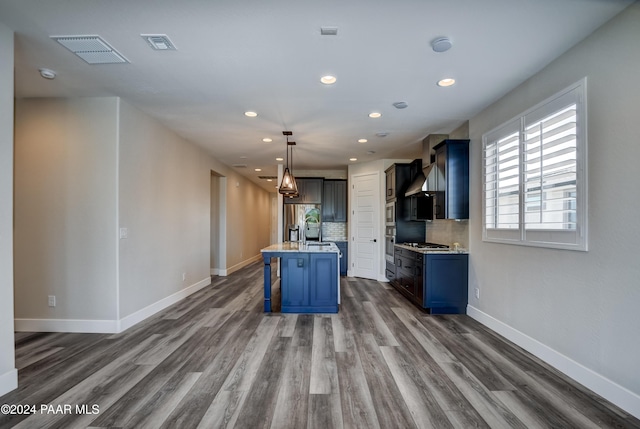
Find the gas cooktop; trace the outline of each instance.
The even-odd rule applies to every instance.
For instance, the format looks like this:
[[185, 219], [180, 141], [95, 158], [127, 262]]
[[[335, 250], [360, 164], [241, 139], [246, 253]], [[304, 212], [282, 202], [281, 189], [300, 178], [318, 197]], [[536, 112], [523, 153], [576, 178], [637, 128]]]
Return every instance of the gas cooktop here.
[[434, 243], [424, 242], [420, 243], [412, 242], [405, 242], [401, 245], [412, 247], [419, 248], [444, 249], [448, 249], [450, 247], [447, 245], [440, 244]]

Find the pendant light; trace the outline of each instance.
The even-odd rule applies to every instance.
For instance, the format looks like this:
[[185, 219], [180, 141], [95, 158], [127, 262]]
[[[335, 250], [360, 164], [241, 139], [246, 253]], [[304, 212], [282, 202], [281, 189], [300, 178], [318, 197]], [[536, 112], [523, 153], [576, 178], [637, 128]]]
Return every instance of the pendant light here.
[[[293, 198], [298, 196], [298, 189], [297, 184], [294, 177], [289, 168], [289, 147], [297, 144], [294, 142], [289, 142], [289, 136], [293, 135], [291, 131], [283, 131], [283, 135], [287, 136], [286, 137], [287, 145], [287, 163], [279, 189], [279, 193], [283, 194], [283, 195], [288, 197]], [[293, 159], [290, 164], [293, 165]], [[291, 148], [291, 152], [292, 152], [294, 148]], [[293, 157], [292, 153], [291, 154], [291, 158]]]

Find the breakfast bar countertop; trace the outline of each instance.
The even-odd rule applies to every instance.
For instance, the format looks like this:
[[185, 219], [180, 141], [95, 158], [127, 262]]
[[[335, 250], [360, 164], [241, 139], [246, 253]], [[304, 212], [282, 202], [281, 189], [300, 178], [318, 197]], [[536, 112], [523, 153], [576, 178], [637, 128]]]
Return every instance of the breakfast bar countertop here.
[[334, 242], [312, 242], [306, 242], [308, 243], [298, 242], [286, 242], [273, 244], [265, 248], [261, 249], [261, 253], [290, 253], [294, 252], [315, 253], [339, 253], [340, 251]]

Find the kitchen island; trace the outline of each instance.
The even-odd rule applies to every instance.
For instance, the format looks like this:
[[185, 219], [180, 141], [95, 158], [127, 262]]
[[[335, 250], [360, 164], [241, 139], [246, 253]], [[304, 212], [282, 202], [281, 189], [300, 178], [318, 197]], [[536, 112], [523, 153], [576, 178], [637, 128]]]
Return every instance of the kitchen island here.
[[272, 245], [261, 250], [264, 262], [264, 312], [271, 312], [271, 258], [280, 258], [281, 312], [286, 313], [337, 313], [340, 296], [338, 262], [340, 255], [340, 251], [335, 243], [323, 242], [310, 242], [306, 243], [292, 242], [285, 242]]

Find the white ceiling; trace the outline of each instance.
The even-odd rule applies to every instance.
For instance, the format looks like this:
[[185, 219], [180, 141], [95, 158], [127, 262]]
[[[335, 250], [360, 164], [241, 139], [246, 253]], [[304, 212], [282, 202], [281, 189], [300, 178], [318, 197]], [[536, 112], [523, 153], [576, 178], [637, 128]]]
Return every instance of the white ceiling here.
[[[15, 97], [117, 96], [155, 117], [176, 133], [204, 147], [224, 164], [247, 164], [247, 168], [237, 170], [272, 192], [274, 184], [258, 179], [258, 175], [276, 175], [276, 156], [285, 156], [283, 130], [292, 130], [295, 142], [294, 169], [345, 169], [353, 156], [360, 162], [384, 158], [414, 158], [420, 156], [420, 142], [429, 133], [448, 133], [518, 85], [633, 2], [629, 0], [323, 0], [181, 0], [0, 0], [0, 21], [15, 31]], [[129, 60], [128, 64], [89, 65], [51, 39], [52, 35], [99, 35]], [[174, 51], [153, 51], [139, 34], [167, 34], [178, 50]], [[429, 42], [440, 36], [449, 36], [454, 47], [446, 53], [434, 53]], [[44, 67], [55, 70], [59, 76], [52, 81], [41, 78], [37, 69]], [[439, 88], [435, 82], [444, 77], [453, 77], [458, 81], [452, 88]], [[325, 73], [337, 76], [337, 83], [327, 87], [318, 81]], [[320, 36], [322, 26], [338, 27], [338, 36]], [[408, 102], [408, 108], [400, 110], [391, 105], [398, 101]], [[256, 119], [243, 116], [246, 110], [258, 111]], [[373, 120], [367, 115], [376, 110], [384, 116]], [[388, 137], [376, 137], [377, 132], [389, 132]], [[273, 139], [272, 143], [261, 142], [265, 136]]]

